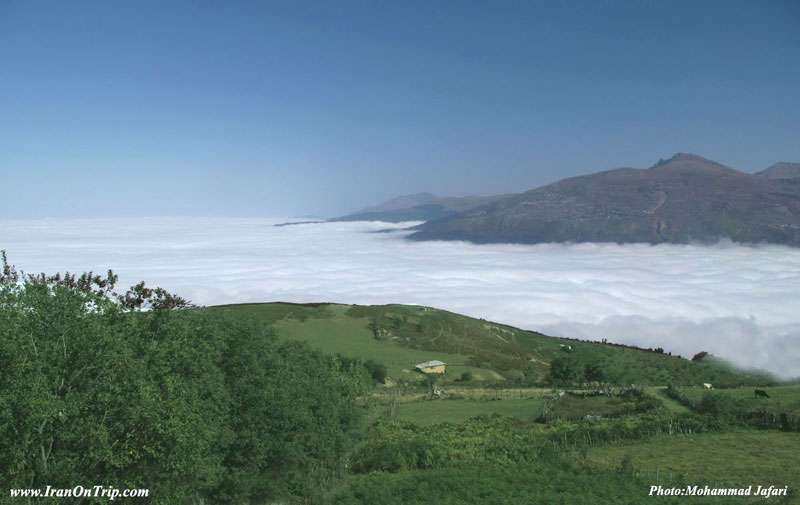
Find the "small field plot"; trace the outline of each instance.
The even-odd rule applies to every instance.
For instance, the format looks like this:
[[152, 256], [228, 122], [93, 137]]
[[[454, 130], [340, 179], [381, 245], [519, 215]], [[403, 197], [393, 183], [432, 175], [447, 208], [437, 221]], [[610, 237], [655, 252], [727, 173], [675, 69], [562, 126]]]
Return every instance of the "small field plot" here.
[[533, 422], [541, 413], [545, 400], [532, 399], [514, 400], [498, 400], [494, 401], [453, 399], [454, 400], [444, 400], [422, 401], [402, 404], [398, 404], [395, 409], [395, 419], [412, 422], [423, 425], [445, 422], [460, 422], [476, 416], [497, 414], [518, 418], [525, 422]]
[[654, 483], [657, 474], [661, 484], [672, 480], [706, 485], [746, 487], [752, 485], [754, 490], [758, 485], [782, 487], [788, 485], [790, 490], [800, 490], [800, 467], [797, 463], [800, 452], [800, 433], [790, 433], [775, 431], [741, 431], [708, 434], [660, 436], [636, 442], [595, 446], [589, 450], [588, 457], [589, 461], [602, 467], [618, 468], [627, 454], [638, 475], [648, 475]]
[[683, 414], [692, 412], [692, 410], [666, 394], [666, 387], [649, 387], [644, 390], [651, 396], [661, 401], [665, 408], [676, 414]]
[[586, 396], [568, 393], [552, 403], [546, 414], [547, 420], [563, 419], [568, 420], [578, 420], [588, 416], [614, 417], [625, 414], [641, 413], [661, 407], [661, 402], [657, 399], [645, 394], [634, 391], [628, 391], [621, 395], [609, 397], [604, 395]]

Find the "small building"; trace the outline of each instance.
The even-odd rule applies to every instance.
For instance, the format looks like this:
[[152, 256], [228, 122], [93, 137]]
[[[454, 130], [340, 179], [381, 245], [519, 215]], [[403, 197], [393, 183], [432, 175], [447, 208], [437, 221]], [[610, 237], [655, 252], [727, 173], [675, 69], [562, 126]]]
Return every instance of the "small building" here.
[[445, 374], [445, 363], [441, 361], [435, 360], [426, 362], [415, 365], [415, 368], [419, 371], [426, 374]]

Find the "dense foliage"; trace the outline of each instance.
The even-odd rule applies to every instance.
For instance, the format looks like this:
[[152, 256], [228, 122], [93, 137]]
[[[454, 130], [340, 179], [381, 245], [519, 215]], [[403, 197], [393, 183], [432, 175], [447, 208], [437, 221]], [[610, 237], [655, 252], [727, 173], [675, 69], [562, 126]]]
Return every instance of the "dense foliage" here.
[[100, 290], [40, 279], [19, 279], [6, 267], [0, 288], [0, 480], [9, 488], [71, 488], [77, 484], [110, 485], [119, 488], [150, 488], [151, 503], [195, 503], [203, 499], [216, 503], [261, 503], [266, 499], [319, 499], [342, 469], [359, 417], [353, 398], [372, 382], [364, 366], [346, 365], [298, 343], [279, 343], [268, 325], [232, 319], [219, 309], [135, 310]]

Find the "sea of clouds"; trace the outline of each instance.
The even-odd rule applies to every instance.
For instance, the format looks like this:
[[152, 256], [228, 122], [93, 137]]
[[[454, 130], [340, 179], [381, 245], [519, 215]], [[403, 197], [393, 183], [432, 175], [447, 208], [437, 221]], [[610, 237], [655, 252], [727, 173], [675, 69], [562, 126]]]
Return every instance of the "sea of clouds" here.
[[688, 357], [705, 350], [744, 366], [762, 367], [785, 376], [800, 376], [800, 250], [781, 246], [751, 246], [726, 243], [710, 246], [585, 244], [477, 245], [460, 242], [414, 242], [405, 240], [404, 224], [372, 223], [316, 223], [274, 227], [281, 219], [193, 218], [128, 218], [124, 219], [84, 219], [0, 220], [0, 249], [6, 249], [11, 263], [28, 272], [86, 271], [104, 272], [111, 267], [120, 277], [120, 286], [128, 286], [145, 279], [150, 286], [158, 285], [203, 305], [270, 301], [359, 303], [364, 304], [405, 303], [426, 305], [559, 336], [609, 341], [663, 349]]

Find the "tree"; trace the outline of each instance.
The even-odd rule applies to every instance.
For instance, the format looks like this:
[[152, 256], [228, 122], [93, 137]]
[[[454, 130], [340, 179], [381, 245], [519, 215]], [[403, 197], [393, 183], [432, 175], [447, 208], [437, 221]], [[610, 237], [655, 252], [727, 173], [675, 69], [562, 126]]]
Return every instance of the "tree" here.
[[126, 303], [112, 291], [116, 278], [111, 271], [104, 280], [92, 274], [25, 276], [8, 264], [4, 253], [0, 286], [0, 481], [12, 488], [72, 488], [78, 483], [97, 483], [129, 488], [149, 488], [155, 503], [256, 503], [315, 499], [341, 470], [342, 456], [350, 446], [360, 418], [354, 399], [370, 385], [366, 370], [359, 362], [347, 366], [300, 343], [278, 343], [273, 330], [261, 322], [233, 320], [222, 308], [170, 309], [186, 305], [155, 289], [150, 293], [141, 282], [131, 295], [136, 303]]
[[0, 255], [2, 262], [2, 273], [0, 273], [0, 285], [9, 285], [16, 284], [21, 281], [27, 284], [38, 284], [52, 286], [60, 286], [80, 291], [86, 293], [94, 293], [110, 299], [116, 302], [124, 309], [130, 311], [145, 309], [166, 309], [189, 308], [194, 306], [190, 301], [171, 293], [160, 287], [152, 289], [147, 288], [144, 281], [133, 286], [125, 293], [121, 295], [113, 291], [118, 280], [118, 276], [109, 268], [105, 278], [91, 272], [85, 272], [79, 276], [68, 272], [49, 275], [44, 273], [32, 274], [18, 273], [13, 265], [8, 265], [6, 250], [1, 250]]
[[551, 381], [555, 384], [567, 385], [573, 383], [579, 379], [580, 375], [580, 371], [576, 362], [568, 357], [560, 357], [553, 360], [550, 365], [550, 375]]
[[524, 374], [526, 383], [529, 385], [535, 384], [539, 380], [540, 376], [540, 372], [535, 366], [529, 366], [525, 369]]
[[603, 371], [599, 365], [595, 363], [588, 363], [584, 366], [583, 373], [583, 378], [585, 382], [592, 383], [602, 383], [605, 379], [605, 375]]
[[374, 382], [381, 384], [385, 384], [386, 379], [388, 376], [388, 370], [385, 364], [379, 362], [371, 359], [364, 362], [364, 366], [372, 378]]
[[439, 378], [439, 374], [425, 374], [423, 379], [423, 383], [428, 391], [432, 394], [435, 392], [437, 383]]

